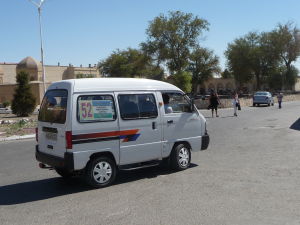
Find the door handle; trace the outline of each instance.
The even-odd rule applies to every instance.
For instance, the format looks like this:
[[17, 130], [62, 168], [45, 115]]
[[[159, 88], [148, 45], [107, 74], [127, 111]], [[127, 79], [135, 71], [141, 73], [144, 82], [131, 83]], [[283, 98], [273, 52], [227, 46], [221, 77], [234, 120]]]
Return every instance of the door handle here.
[[152, 122], [152, 129], [155, 130], [156, 128], [156, 122]]
[[173, 120], [167, 120], [168, 125], [169, 124], [172, 124], [173, 122]]

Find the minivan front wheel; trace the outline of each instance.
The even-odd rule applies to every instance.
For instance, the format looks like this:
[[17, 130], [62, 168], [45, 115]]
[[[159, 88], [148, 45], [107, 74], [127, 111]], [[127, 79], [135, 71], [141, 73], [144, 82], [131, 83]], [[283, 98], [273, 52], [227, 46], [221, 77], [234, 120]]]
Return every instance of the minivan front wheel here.
[[188, 168], [190, 164], [191, 158], [190, 147], [185, 144], [179, 144], [174, 147], [174, 148], [171, 155], [171, 165], [173, 169], [178, 170], [184, 170]]
[[91, 160], [88, 164], [86, 170], [86, 180], [89, 185], [93, 187], [98, 188], [109, 186], [111, 184], [112, 184], [115, 179], [116, 175], [116, 166], [113, 160], [108, 157], [102, 156], [104, 157], [99, 157]]

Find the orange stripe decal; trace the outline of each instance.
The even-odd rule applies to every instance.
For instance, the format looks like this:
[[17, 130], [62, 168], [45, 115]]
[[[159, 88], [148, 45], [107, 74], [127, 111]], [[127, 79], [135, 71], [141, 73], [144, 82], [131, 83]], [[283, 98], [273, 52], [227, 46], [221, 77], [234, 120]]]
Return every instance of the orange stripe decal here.
[[138, 133], [139, 129], [134, 129], [132, 130], [114, 131], [108, 132], [94, 133], [86, 134], [72, 135], [72, 140], [90, 139], [91, 138], [101, 138], [110, 137], [121, 136], [134, 135]]

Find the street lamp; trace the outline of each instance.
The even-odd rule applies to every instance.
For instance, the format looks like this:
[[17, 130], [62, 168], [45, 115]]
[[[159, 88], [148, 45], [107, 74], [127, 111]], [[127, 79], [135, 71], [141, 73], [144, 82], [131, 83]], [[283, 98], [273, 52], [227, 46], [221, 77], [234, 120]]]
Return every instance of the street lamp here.
[[42, 6], [45, 1], [46, 0], [40, 0], [40, 3], [39, 4], [32, 0], [28, 0], [37, 7], [39, 16], [39, 26], [40, 36], [41, 52], [41, 57], [42, 69], [43, 85], [44, 89], [44, 93], [46, 92], [45, 77], [45, 71], [44, 62], [43, 45], [42, 34], [41, 17], [41, 12]]

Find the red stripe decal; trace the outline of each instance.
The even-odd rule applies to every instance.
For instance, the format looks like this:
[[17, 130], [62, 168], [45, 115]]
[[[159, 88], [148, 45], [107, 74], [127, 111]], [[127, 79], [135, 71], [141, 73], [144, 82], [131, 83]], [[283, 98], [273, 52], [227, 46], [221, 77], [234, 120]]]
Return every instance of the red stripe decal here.
[[120, 136], [129, 135], [133, 135], [137, 133], [138, 133], [139, 129], [135, 129], [131, 130], [115, 131], [108, 132], [94, 133], [86, 134], [72, 135], [72, 140], [77, 140], [93, 138], [109, 137]]

